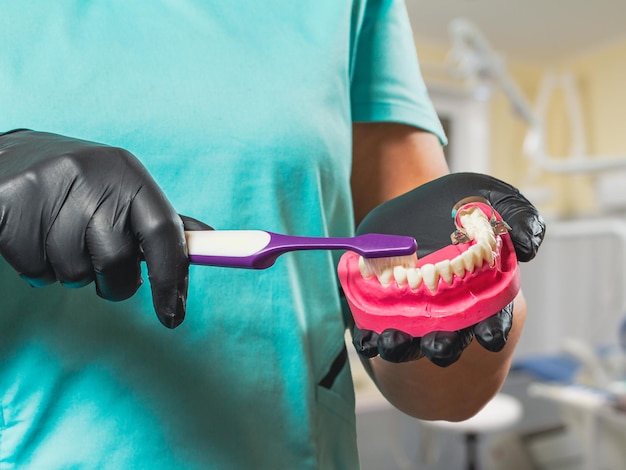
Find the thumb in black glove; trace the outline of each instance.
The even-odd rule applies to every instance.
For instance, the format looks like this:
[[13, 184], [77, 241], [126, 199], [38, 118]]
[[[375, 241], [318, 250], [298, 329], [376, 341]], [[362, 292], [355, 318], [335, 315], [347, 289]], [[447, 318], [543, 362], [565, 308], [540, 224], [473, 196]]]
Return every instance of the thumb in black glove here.
[[108, 300], [119, 301], [132, 296], [141, 285], [140, 260], [143, 255], [146, 261], [154, 306], [160, 322], [171, 329], [177, 326], [184, 320], [188, 280], [188, 261], [182, 221], [147, 171], [133, 155], [122, 149], [58, 135], [27, 130], [18, 130], [0, 135], [0, 253], [32, 286], [43, 286], [57, 281], [69, 287], [82, 287], [94, 281], [98, 295]]
[[[519, 261], [529, 261], [535, 256], [545, 234], [545, 223], [535, 207], [514, 187], [502, 181], [487, 175], [472, 173], [457, 173], [444, 176], [418, 187], [407, 193], [382, 204], [369, 213], [357, 229], [357, 233], [384, 233], [411, 236], [418, 241], [418, 257], [423, 257], [450, 244], [450, 236], [456, 229], [450, 210], [462, 199], [479, 196], [486, 199], [511, 227], [510, 235]], [[499, 351], [505, 346], [512, 323], [513, 303], [499, 312], [477, 324], [459, 331], [435, 331], [416, 339], [403, 332], [395, 330], [384, 331], [380, 334], [355, 327], [353, 341], [358, 352], [367, 357], [373, 357], [378, 354], [384, 359], [394, 362], [404, 362], [425, 356], [437, 365], [446, 366], [456, 361], [475, 337], [484, 348], [493, 351]]]

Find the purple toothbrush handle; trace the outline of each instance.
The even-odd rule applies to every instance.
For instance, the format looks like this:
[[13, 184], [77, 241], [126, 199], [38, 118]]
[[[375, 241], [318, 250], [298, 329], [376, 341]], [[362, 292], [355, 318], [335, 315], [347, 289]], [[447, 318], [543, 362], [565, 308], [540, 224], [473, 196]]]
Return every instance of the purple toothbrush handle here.
[[353, 237], [337, 238], [295, 236], [285, 235], [270, 232], [266, 232], [270, 237], [269, 243], [257, 252], [248, 256], [234, 256], [190, 254], [190, 261], [195, 264], [228, 267], [234, 267], [254, 269], [266, 269], [273, 265], [278, 257], [286, 252], [304, 250], [349, 250], [354, 251], [367, 258], [375, 258], [412, 255], [417, 249], [416, 241], [412, 237], [383, 234], [364, 234]]

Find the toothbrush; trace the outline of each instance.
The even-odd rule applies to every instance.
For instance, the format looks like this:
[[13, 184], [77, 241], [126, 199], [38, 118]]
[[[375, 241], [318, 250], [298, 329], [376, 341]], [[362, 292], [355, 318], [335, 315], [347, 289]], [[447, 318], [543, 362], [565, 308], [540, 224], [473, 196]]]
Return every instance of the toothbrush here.
[[288, 252], [302, 250], [348, 250], [356, 252], [366, 259], [384, 263], [386, 258], [415, 258], [417, 243], [413, 237], [383, 234], [364, 234], [353, 237], [335, 238], [295, 236], [281, 234], [260, 230], [205, 230], [203, 231], [185, 231], [190, 262], [199, 265], [259, 269], [265, 269], [271, 267], [279, 256]]

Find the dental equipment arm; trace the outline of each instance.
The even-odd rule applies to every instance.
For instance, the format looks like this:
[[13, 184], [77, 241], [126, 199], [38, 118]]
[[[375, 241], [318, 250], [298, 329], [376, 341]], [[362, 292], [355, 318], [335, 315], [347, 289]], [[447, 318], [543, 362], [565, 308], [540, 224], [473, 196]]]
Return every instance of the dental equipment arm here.
[[[529, 159], [546, 171], [557, 174], [599, 173], [626, 167], [626, 155], [587, 155], [585, 146], [583, 116], [578, 90], [572, 76], [566, 74], [558, 80], [551, 74], [547, 74], [542, 81], [536, 105], [532, 106], [509, 73], [504, 61], [492, 47], [487, 39], [475, 25], [466, 19], [458, 18], [449, 23], [449, 32], [452, 46], [449, 56], [449, 73], [468, 82], [471, 87], [486, 86], [490, 88], [499, 87], [509, 101], [515, 114], [529, 126], [524, 142], [524, 152]], [[563, 157], [551, 155], [547, 147], [546, 124], [550, 94], [557, 86], [562, 87], [566, 101], [568, 123], [570, 127], [571, 142], [570, 155]]]
[[[492, 331], [495, 337], [509, 329], [508, 338], [500, 351], [495, 353], [486, 349], [476, 341], [468, 342], [465, 334], [458, 335], [456, 339], [449, 336], [435, 338], [430, 349], [442, 351], [442, 356], [452, 357], [460, 350], [463, 354], [447, 367], [441, 367], [428, 360], [418, 360], [396, 363], [384, 359], [379, 356], [369, 359], [361, 357], [364, 365], [383, 394], [395, 406], [406, 413], [424, 419], [461, 420], [473, 415], [499, 390], [507, 374], [515, 345], [519, 338], [526, 314], [525, 302], [521, 293], [515, 298], [512, 318], [494, 317], [482, 325], [480, 335], [487, 338]], [[441, 146], [435, 137], [427, 132], [404, 125], [388, 123], [354, 124], [354, 168], [352, 185], [357, 215], [367, 213], [379, 204], [448, 173]], [[484, 183], [493, 181], [488, 177], [470, 178], [460, 190], [480, 191], [505, 218], [511, 218], [512, 234], [520, 261], [533, 258], [543, 235], [543, 222], [531, 205], [526, 211], [526, 201], [518, 198], [518, 193], [508, 185], [499, 183], [495, 187], [484, 187]], [[435, 229], [433, 249], [449, 242], [449, 223], [453, 226], [450, 214], [428, 207], [431, 202], [425, 198], [423, 205], [415, 209], [415, 215], [422, 210], [429, 211], [445, 221], [445, 230]], [[448, 176], [431, 187], [438, 190], [427, 194], [431, 197], [442, 191], [449, 191], [454, 198], [462, 199], [461, 194], [454, 192], [454, 185], [446, 183]], [[428, 233], [429, 224], [425, 223], [419, 229], [417, 234], [418, 247], [428, 245], [421, 234]], [[410, 222], [414, 215], [405, 213], [397, 222]], [[427, 212], [422, 222], [430, 217]], [[393, 344], [386, 343], [393, 350]]]
[[22, 129], [0, 134], [0, 253], [27, 282], [36, 287], [58, 282], [68, 287], [82, 287], [94, 281], [98, 296], [113, 301], [123, 300], [133, 295], [142, 283], [140, 265], [141, 256], [146, 260], [155, 311], [162, 324], [169, 328], [177, 327], [184, 319], [188, 280], [188, 260], [182, 222], [158, 186], [138, 160], [127, 151], [105, 145], [53, 134]]

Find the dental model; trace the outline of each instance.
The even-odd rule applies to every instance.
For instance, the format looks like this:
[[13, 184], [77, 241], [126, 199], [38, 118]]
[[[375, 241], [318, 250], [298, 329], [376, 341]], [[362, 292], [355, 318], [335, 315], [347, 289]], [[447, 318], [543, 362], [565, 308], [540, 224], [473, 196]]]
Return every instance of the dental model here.
[[432, 331], [456, 331], [473, 325], [493, 315], [508, 305], [519, 291], [520, 278], [516, 255], [506, 224], [491, 206], [481, 201], [469, 199], [460, 202], [455, 208], [453, 215], [457, 230], [450, 236], [453, 243], [418, 260], [417, 256], [401, 258], [402, 264], [380, 263], [349, 251], [342, 256], [338, 269], [340, 281], [349, 304], [357, 327], [363, 330], [370, 330], [379, 334], [386, 329], [391, 328], [402, 331], [414, 337], [420, 337]]

